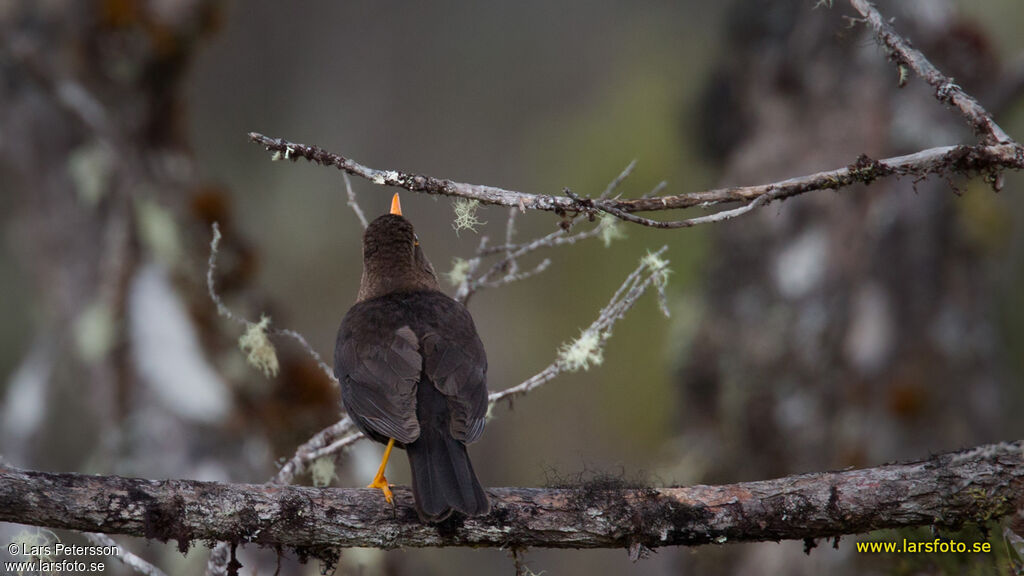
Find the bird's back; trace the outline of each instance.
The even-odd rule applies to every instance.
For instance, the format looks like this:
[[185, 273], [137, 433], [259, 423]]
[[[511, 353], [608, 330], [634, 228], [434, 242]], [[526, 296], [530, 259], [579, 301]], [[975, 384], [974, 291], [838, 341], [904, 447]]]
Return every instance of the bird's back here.
[[335, 353], [335, 373], [340, 382], [344, 405], [358, 426], [375, 440], [385, 443], [392, 437], [409, 452], [417, 510], [424, 521], [440, 521], [456, 510], [468, 515], [485, 514], [490, 507], [469, 460], [465, 444], [475, 440], [482, 434], [487, 406], [486, 355], [467, 308], [437, 290], [388, 294], [356, 303], [341, 321]]

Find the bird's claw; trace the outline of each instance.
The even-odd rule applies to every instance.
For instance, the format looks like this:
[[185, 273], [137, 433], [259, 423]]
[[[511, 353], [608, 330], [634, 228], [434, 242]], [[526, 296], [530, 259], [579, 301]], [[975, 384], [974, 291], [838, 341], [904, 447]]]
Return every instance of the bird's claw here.
[[388, 483], [387, 479], [382, 475], [378, 475], [366, 488], [374, 488], [382, 491], [387, 503], [393, 504], [393, 494], [391, 490], [392, 485]]

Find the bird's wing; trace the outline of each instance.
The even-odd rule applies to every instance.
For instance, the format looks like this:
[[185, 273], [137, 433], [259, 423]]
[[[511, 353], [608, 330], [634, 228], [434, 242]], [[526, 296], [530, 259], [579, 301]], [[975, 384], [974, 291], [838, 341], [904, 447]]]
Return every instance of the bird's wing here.
[[340, 383], [343, 401], [349, 413], [362, 427], [404, 444], [411, 443], [419, 437], [420, 429], [416, 414], [416, 386], [422, 370], [422, 358], [418, 351], [419, 343], [415, 333], [406, 325], [393, 332], [390, 342], [357, 342], [355, 338], [348, 338], [338, 343], [335, 365], [335, 373]]
[[483, 432], [488, 404], [486, 381], [487, 362], [484, 348], [473, 329], [471, 338], [449, 339], [434, 331], [424, 334], [422, 340], [425, 374], [447, 398], [450, 412], [450, 430], [454, 438], [467, 443], [477, 440]]

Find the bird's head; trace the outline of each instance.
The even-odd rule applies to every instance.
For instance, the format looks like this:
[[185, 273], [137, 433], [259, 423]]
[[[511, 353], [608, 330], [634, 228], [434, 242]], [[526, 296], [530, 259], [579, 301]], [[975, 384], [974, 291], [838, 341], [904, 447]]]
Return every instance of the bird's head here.
[[365, 230], [363, 240], [363, 272], [357, 301], [363, 301], [391, 293], [441, 289], [433, 268], [423, 252], [411, 222], [402, 215], [398, 193], [393, 198], [390, 213], [382, 215], [371, 222]]

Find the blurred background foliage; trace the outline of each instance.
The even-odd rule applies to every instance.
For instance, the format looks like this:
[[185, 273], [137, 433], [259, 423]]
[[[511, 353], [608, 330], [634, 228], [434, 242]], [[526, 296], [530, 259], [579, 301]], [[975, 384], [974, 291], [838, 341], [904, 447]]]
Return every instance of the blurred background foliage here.
[[[772, 127], [758, 107], [772, 99], [752, 90], [737, 96], [734, 77], [761, 73], [743, 66], [780, 64], [749, 57], [779, 29], [791, 48], [817, 28], [829, 51], [840, 45], [894, 93], [892, 101], [866, 96], [868, 112], [916, 94], [923, 124], [950, 127], [945, 145], [969, 139], [954, 112], [944, 110], [919, 86], [895, 93], [896, 72], [870, 38], [844, 28], [847, 5], [813, 9], [814, 2], [600, 2], [433, 3], [108, 0], [78, 3], [0, 1], [0, 24], [6, 34], [0, 131], [0, 203], [4, 232], [0, 255], [0, 394], [7, 416], [39, 413], [33, 426], [0, 428], [0, 450], [14, 465], [44, 469], [263, 482], [299, 442], [337, 419], [337, 396], [301, 351], [281, 341], [282, 374], [271, 381], [244, 365], [234, 343], [239, 328], [216, 317], [203, 289], [210, 221], [221, 220], [226, 240], [218, 279], [230, 307], [253, 320], [267, 312], [276, 326], [298, 330], [329, 360], [338, 324], [359, 285], [361, 228], [349, 208], [338, 171], [303, 163], [273, 162], [244, 136], [252, 131], [318, 145], [366, 164], [537, 193], [597, 194], [634, 158], [638, 166], [619, 191], [637, 197], [667, 180], [666, 193], [763, 182], [843, 165], [858, 155], [914, 151], [889, 143], [904, 136], [899, 112], [845, 118], [854, 125], [879, 122], [901, 133], [874, 148], [812, 114], [792, 129], [811, 151], [769, 161], [736, 159], [744, 135]], [[751, 279], [743, 274], [785, 250], [774, 221], [830, 201], [857, 213], [877, 197], [861, 188], [794, 201], [721, 225], [670, 232], [626, 226], [627, 238], [604, 248], [599, 240], [552, 251], [553, 267], [537, 278], [475, 295], [470, 306], [488, 351], [492, 391], [517, 384], [551, 362], [558, 347], [587, 325], [646, 251], [669, 244], [671, 319], [648, 296], [617, 326], [601, 367], [562, 377], [497, 412], [472, 454], [485, 486], [533, 486], [597, 472], [663, 484], [744, 480], [915, 456], [1024, 434], [1019, 415], [1024, 407], [1024, 242], [1020, 175], [1008, 174], [1004, 192], [995, 195], [979, 180], [956, 184], [965, 194], [954, 198], [945, 182], [919, 195], [941, 194], [958, 231], [949, 233], [953, 253], [967, 249], [985, 280], [966, 289], [995, 331], [955, 338], [991, 338], [993, 350], [977, 362], [999, 394], [988, 410], [990, 436], [967, 431], [938, 439], [856, 445], [835, 440], [820, 421], [798, 414], [817, 401], [795, 384], [801, 377], [707, 348], [708, 325], [749, 335], [769, 324], [732, 325], [714, 300]], [[530, 567], [553, 574], [814, 573], [846, 566], [851, 572], [910, 573], [899, 562], [857, 561], [845, 539], [837, 551], [824, 545], [804, 557], [801, 542], [660, 551], [633, 565], [622, 551], [530, 551]], [[952, 7], [992, 68], [969, 63], [985, 87], [1022, 65], [1024, 13], [1016, 0], [903, 3], [899, 28], [949, 18], [942, 7]], [[225, 396], [203, 396], [206, 408], [173, 399], [177, 375], [146, 383], [145, 323], [170, 324], [177, 301], [196, 328], [192, 336]], [[405, 193], [402, 205], [439, 273], [474, 252], [481, 235], [502, 242], [507, 210], [484, 207], [478, 231], [455, 233], [450, 200]], [[340, 573], [448, 574], [513, 570], [504, 552], [491, 550], [345, 551]], [[857, 378], [859, 394], [886, 397], [886, 418], [920, 430], [969, 428], [948, 411], [950, 389], [880, 376]], [[121, 131], [115, 152], [135, 151], [139, 158], [89, 156], [97, 137], [55, 95], [65, 75], [89, 89]], [[126, 278], [106, 308], [101, 280], [111, 262], [103, 238], [127, 218]], [[174, 573], [199, 572], [206, 556], [201, 548], [184, 558], [158, 543], [128, 540], [129, 547]], [[380, 449], [365, 442], [339, 460], [339, 485], [363, 485], [371, 473]], [[706, 411], [694, 382], [708, 364], [746, 376], [718, 386]], [[843, 108], [847, 95], [836, 93], [809, 101], [783, 77], [779, 106]], [[384, 212], [392, 191], [352, 180], [368, 217]], [[557, 216], [531, 212], [518, 218], [519, 239], [553, 231]], [[1024, 136], [1024, 107], [1019, 93], [998, 116], [1010, 135]], [[845, 415], [841, 401], [826, 420], [842, 421], [864, 440], [878, 421]], [[843, 358], [824, 355], [819, 389], [843, 381]], [[844, 77], [844, 59], [823, 70], [794, 60], [795, 75]], [[273, 571], [274, 554], [251, 549], [242, 557], [247, 570]], [[831, 215], [840, 243], [858, 241], [857, 219]], [[734, 240], [746, 236], [765, 239], [764, 254], [741, 254]], [[796, 428], [760, 428], [752, 407]], [[99, 174], [100, 201], [89, 204], [81, 183]], [[898, 210], [915, 211], [918, 201], [905, 184]], [[800, 306], [783, 300], [765, 308], [782, 318]], [[287, 561], [282, 574], [314, 573], [319, 568]], [[393, 460], [392, 481], [407, 483], [407, 463]], [[801, 442], [820, 437], [819, 452], [803, 451]], [[133, 329], [132, 309], [170, 315], [141, 316]], [[743, 430], [728, 428], [730, 418], [750, 424]], [[924, 568], [962, 574], [962, 566]], [[782, 339], [784, 332], [762, 331], [764, 339]], [[36, 55], [35, 38], [52, 44]]]

